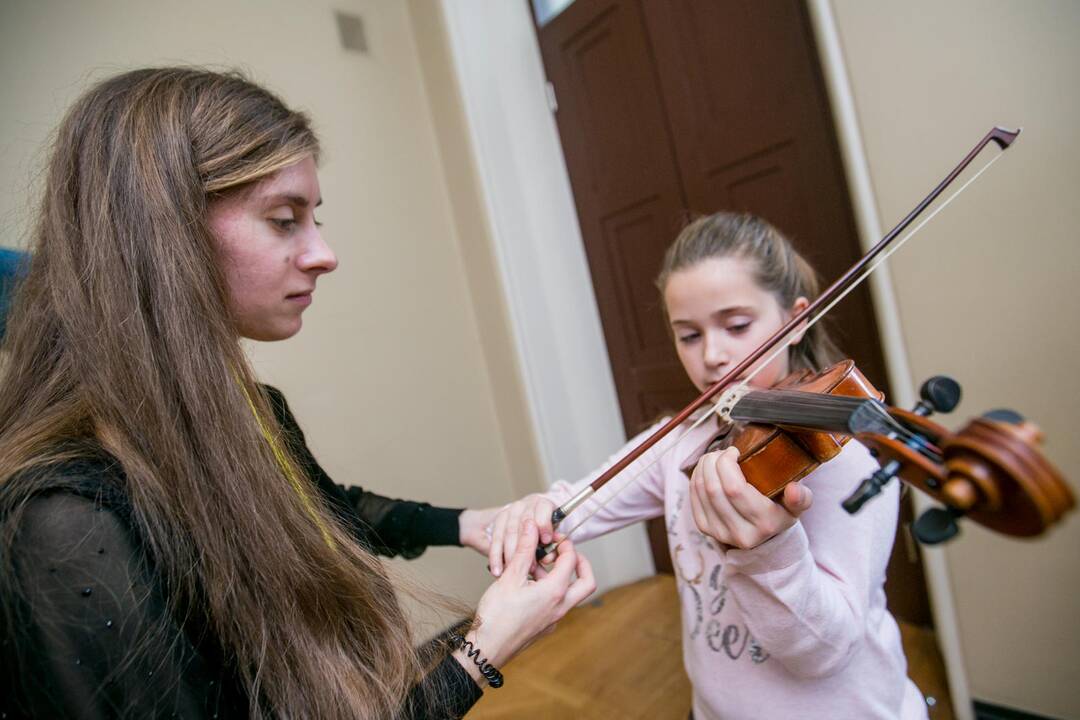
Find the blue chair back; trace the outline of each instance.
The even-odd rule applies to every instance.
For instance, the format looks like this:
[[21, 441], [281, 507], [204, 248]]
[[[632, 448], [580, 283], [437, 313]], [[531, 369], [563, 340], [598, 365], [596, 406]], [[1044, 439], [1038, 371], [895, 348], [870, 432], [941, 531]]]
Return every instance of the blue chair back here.
[[26, 263], [29, 258], [28, 254], [10, 249], [0, 248], [0, 339], [4, 333], [11, 292], [18, 277], [24, 270]]

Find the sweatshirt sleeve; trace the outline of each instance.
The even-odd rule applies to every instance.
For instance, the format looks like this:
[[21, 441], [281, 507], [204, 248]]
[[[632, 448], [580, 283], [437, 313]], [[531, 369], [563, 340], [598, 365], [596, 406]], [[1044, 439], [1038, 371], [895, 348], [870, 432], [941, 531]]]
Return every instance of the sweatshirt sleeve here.
[[428, 546], [459, 545], [459, 516], [463, 510], [437, 507], [428, 504], [385, 497], [356, 486], [345, 487], [334, 482], [317, 462], [307, 445], [302, 431], [281, 392], [269, 386], [264, 386], [272, 408], [291, 450], [307, 476], [316, 483], [323, 496], [342, 521], [352, 528], [360, 541], [377, 554], [391, 557], [397, 555], [410, 559], [420, 556]]
[[[564, 532], [573, 528], [571, 540], [581, 542], [609, 533], [636, 522], [662, 516], [664, 508], [664, 476], [668, 465], [676, 461], [664, 452], [674, 444], [669, 435], [609, 482], [568, 516], [561, 528]], [[599, 468], [574, 484], [556, 481], [544, 495], [559, 506], [583, 490], [604, 472], [647, 438], [665, 422], [666, 418], [633, 438]]]
[[732, 599], [738, 604], [754, 637], [793, 674], [803, 677], [824, 677], [841, 670], [858, 650], [867, 632], [869, 612], [884, 608], [883, 583], [897, 525], [899, 489], [897, 481], [853, 516], [842, 509], [841, 502], [877, 465], [864, 446], [852, 439], [838, 456], [816, 470], [803, 481], [813, 492], [813, 505], [791, 528], [750, 551], [734, 549], [726, 551], [724, 577]]

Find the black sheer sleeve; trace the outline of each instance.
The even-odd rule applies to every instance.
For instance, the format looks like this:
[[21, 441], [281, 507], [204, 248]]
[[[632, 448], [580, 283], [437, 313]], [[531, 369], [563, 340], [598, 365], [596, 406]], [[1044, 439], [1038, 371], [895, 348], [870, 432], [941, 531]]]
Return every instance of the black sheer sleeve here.
[[222, 681], [220, 664], [206, 658], [174, 620], [121, 513], [102, 505], [101, 501], [62, 491], [30, 498], [21, 518], [9, 560], [14, 570], [14, 604], [5, 609], [3, 660], [5, 666], [0, 686], [8, 685], [0, 698], [0, 707], [7, 717], [139, 718], [174, 717], [193, 718], [246, 715], [246, 700], [236, 692], [235, 682]]
[[464, 716], [480, 698], [483, 692], [464, 668], [452, 657], [446, 656], [421, 682], [408, 696], [402, 715], [397, 720], [458, 720]]
[[359, 487], [345, 487], [335, 484], [316, 461], [307, 446], [302, 431], [290, 410], [281, 392], [269, 386], [264, 386], [278, 421], [295, 456], [345, 522], [354, 528], [359, 538], [375, 553], [387, 556], [399, 555], [408, 559], [418, 557], [430, 545], [459, 545], [459, 516], [462, 510], [434, 507], [429, 504], [392, 499], [366, 491]]

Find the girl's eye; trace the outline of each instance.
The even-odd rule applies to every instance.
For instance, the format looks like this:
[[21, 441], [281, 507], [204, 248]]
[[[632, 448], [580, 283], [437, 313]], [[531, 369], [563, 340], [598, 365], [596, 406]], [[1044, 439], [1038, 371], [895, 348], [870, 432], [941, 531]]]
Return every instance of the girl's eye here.
[[750, 327], [751, 323], [748, 321], [734, 324], [727, 327], [728, 332], [735, 334], [741, 334], [747, 331]]
[[280, 230], [287, 231], [293, 228], [296, 224], [296, 220], [292, 218], [268, 218], [269, 221]]
[[692, 343], [700, 337], [700, 333], [693, 332], [695, 333], [689, 333], [678, 336], [678, 340], [680, 343], [687, 344]]

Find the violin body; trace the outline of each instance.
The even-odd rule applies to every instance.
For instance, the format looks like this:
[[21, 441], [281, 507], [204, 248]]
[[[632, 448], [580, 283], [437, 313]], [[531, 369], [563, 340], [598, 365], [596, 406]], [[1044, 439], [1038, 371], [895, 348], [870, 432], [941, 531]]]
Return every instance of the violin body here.
[[[873, 387], [849, 359], [818, 373], [793, 373], [770, 390], [756, 390], [722, 399], [716, 410], [721, 417], [744, 423], [729, 442], [740, 450], [740, 467], [749, 483], [765, 495], [777, 499], [787, 484], [804, 478], [819, 465], [835, 457], [853, 436], [865, 444], [882, 468], [862, 484], [843, 506], [853, 513], [895, 476], [924, 492], [949, 508], [945, 523], [962, 514], [994, 531], [1013, 536], [1029, 537], [1041, 534], [1076, 505], [1067, 483], [1038, 449], [1043, 436], [1037, 427], [1014, 412], [999, 410], [975, 419], [955, 434], [927, 417], [934, 410], [950, 411], [959, 401], [959, 385], [943, 377], [924, 384], [923, 401], [912, 411], [884, 405], [882, 393]], [[925, 388], [933, 381], [950, 383], [954, 398], [935, 404]]]
[[[747, 422], [737, 433], [732, 443], [740, 452], [739, 465], [748, 482], [764, 495], [775, 498], [783, 491], [784, 486], [805, 477], [819, 465], [835, 457], [852, 437], [848, 434], [810, 429], [793, 424], [770, 424]], [[774, 389], [882, 400], [885, 395], [872, 386], [851, 360], [845, 360], [817, 374], [806, 371], [795, 372], [783, 379]]]

